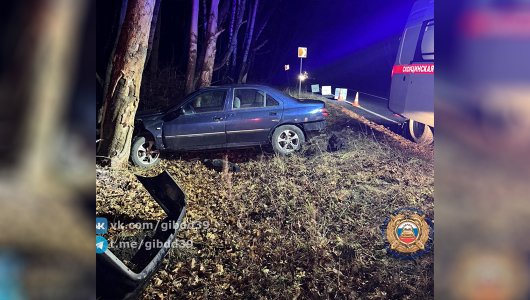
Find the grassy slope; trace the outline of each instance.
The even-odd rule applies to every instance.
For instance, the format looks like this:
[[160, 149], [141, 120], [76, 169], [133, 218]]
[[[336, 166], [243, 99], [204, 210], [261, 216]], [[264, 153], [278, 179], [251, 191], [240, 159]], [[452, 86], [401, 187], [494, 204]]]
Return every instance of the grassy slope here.
[[[347, 149], [336, 153], [325, 153], [325, 137], [316, 138], [303, 154], [285, 158], [264, 155], [259, 151], [234, 151], [227, 154], [229, 160], [238, 162], [242, 171], [238, 173], [219, 173], [205, 168], [196, 158], [213, 157], [222, 158], [225, 153], [190, 154], [183, 157], [166, 160], [154, 170], [144, 171], [134, 169], [120, 173], [99, 169], [97, 184], [97, 213], [112, 216], [114, 221], [132, 219], [146, 220], [159, 219], [162, 213], [134, 179], [130, 171], [146, 175], [154, 175], [167, 168], [188, 195], [188, 210], [186, 221], [210, 221], [209, 230], [181, 230], [179, 238], [194, 241], [193, 249], [174, 249], [144, 294], [144, 299], [193, 298], [320, 298], [352, 298], [375, 299], [383, 298], [424, 299], [433, 298], [433, 253], [412, 261], [398, 260], [386, 254], [380, 228], [385, 218], [395, 209], [410, 206], [422, 209], [431, 217], [433, 212], [434, 173], [432, 160], [421, 156], [412, 156], [411, 152], [396, 144], [394, 139], [340, 114], [340, 110], [334, 110], [330, 129], [346, 128], [335, 133], [345, 139]], [[125, 234], [113, 233], [111, 239]]]

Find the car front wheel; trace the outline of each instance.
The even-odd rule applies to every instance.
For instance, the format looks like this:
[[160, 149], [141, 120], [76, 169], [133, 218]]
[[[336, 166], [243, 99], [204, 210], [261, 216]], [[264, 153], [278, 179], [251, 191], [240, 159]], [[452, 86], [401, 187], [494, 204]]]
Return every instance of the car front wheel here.
[[288, 155], [292, 153], [301, 149], [302, 145], [305, 141], [305, 136], [301, 129], [296, 126], [292, 125], [284, 125], [275, 129], [272, 138], [272, 145], [274, 150], [277, 154], [284, 155]]
[[132, 141], [131, 154], [131, 159], [134, 164], [135, 165], [142, 168], [149, 168], [157, 164], [160, 160], [160, 152], [156, 148], [154, 141], [145, 137], [137, 137]]

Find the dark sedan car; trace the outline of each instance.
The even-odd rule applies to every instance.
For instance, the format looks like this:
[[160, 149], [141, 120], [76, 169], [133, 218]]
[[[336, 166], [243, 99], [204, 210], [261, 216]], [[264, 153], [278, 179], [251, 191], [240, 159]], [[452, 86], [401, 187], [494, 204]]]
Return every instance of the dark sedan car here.
[[131, 153], [131, 159], [136, 166], [149, 167], [159, 160], [160, 151], [183, 151], [230, 148], [239, 148], [270, 144], [276, 153], [286, 155], [299, 150], [310, 132], [319, 131], [325, 127], [325, 119], [328, 115], [324, 102], [316, 100], [298, 100], [270, 87], [258, 85], [230, 85], [201, 89], [191, 94], [178, 104], [161, 113], [136, 116], [135, 133]]

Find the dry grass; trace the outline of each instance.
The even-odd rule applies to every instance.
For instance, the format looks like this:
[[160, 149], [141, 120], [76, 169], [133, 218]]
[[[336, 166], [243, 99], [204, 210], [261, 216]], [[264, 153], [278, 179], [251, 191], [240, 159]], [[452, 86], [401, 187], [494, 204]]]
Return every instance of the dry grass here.
[[[145, 171], [134, 169], [117, 173], [98, 168], [97, 193], [97, 213], [118, 220], [157, 220], [163, 213], [134, 179], [131, 172], [147, 175], [154, 175], [167, 169], [186, 192], [188, 204], [187, 222], [208, 221], [211, 226], [206, 230], [181, 230], [178, 238], [193, 241], [193, 248], [173, 250], [144, 294], [144, 299], [191, 298], [195, 299], [228, 298], [290, 299], [294, 298], [433, 299], [433, 253], [414, 260], [399, 260], [386, 254], [380, 227], [386, 217], [396, 209], [409, 206], [424, 210], [431, 218], [433, 213], [434, 170], [432, 160], [414, 156], [366, 126], [343, 126], [344, 130], [334, 132], [346, 141], [346, 149], [335, 153], [325, 153], [326, 136], [315, 138], [303, 153], [289, 157], [279, 157], [257, 151], [240, 151], [185, 155], [166, 160], [153, 170]], [[216, 172], [206, 169], [197, 159], [209, 157], [223, 158], [224, 156], [240, 165], [241, 173]], [[335, 120], [351, 121], [348, 117], [335, 115]], [[340, 124], [332, 122], [330, 128], [338, 128]]]

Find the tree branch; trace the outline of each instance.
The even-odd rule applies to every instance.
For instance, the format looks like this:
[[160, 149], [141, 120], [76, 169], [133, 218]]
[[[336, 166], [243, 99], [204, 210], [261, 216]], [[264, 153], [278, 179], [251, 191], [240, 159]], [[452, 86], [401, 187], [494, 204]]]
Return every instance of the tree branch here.
[[259, 50], [267, 44], [268, 40], [264, 40], [262, 43], [257, 46], [253, 48], [254, 53], [255, 52]]
[[103, 81], [97, 72], [96, 73], [96, 79], [97, 81], [100, 85], [101, 86], [103, 87]]
[[222, 33], [226, 30], [224, 29], [223, 29], [219, 31], [214, 35], [215, 40], [216, 39], [217, 39], [221, 33]]
[[225, 55], [221, 61], [214, 66], [214, 71], [217, 71], [225, 66], [229, 60], [233, 52], [234, 47], [237, 47], [237, 39], [238, 33], [242, 25], [247, 22], [246, 20], [238, 24], [238, 25], [234, 33], [232, 43], [229, 47]]

